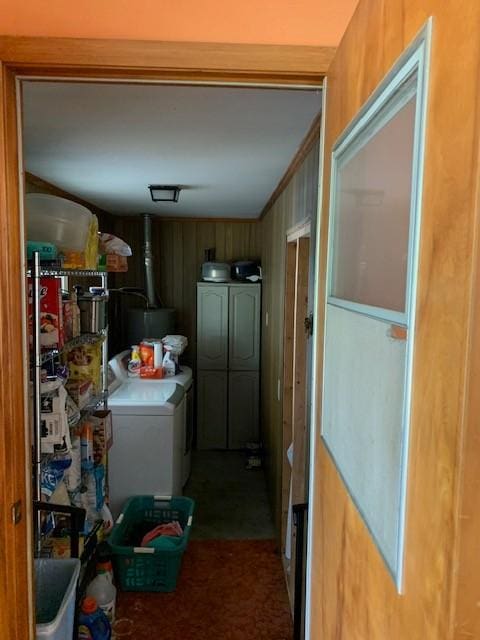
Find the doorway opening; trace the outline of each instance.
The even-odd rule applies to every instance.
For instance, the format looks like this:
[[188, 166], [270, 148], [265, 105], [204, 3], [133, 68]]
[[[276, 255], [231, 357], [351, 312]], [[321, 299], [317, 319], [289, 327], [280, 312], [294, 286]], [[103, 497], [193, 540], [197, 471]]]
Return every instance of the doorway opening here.
[[310, 386], [309, 382], [310, 340], [313, 318], [309, 293], [309, 279], [311, 266], [310, 221], [290, 231], [287, 237], [285, 266], [284, 339], [283, 444], [282, 493], [282, 550], [288, 590], [295, 623], [295, 637], [302, 637], [304, 621], [303, 616], [303, 607], [305, 588], [306, 547], [305, 531], [306, 517], [308, 506], [308, 465], [310, 444], [308, 426]]
[[[258, 368], [243, 365], [238, 370], [231, 365], [232, 352], [226, 368], [207, 368], [199, 365], [198, 303], [195, 298], [196, 283], [200, 278], [200, 266], [206, 250], [216, 249], [220, 261], [251, 260], [263, 261], [262, 222], [257, 218], [218, 216], [205, 217], [164, 215], [153, 221], [153, 235], [159, 268], [155, 273], [156, 285], [167, 305], [180, 306], [182, 316], [174, 331], [187, 334], [192, 347], [187, 362], [197, 383], [197, 417], [203, 411], [202, 429], [211, 429], [209, 436], [220, 438], [212, 445], [202, 446], [193, 455], [192, 474], [184, 492], [195, 499], [197, 506], [190, 546], [190, 557], [194, 560], [186, 579], [193, 585], [202, 578], [208, 555], [227, 559], [236, 556], [238, 572], [250, 565], [251, 573], [243, 576], [246, 599], [255, 579], [255, 567], [260, 563], [265, 569], [265, 583], [257, 580], [255, 590], [259, 599], [271, 604], [274, 614], [268, 616], [272, 638], [278, 637], [279, 629], [289, 637], [290, 616], [287, 612], [278, 546], [279, 530], [269, 514], [272, 488], [266, 486], [262, 468], [245, 469], [245, 452], [239, 452], [239, 440], [257, 447], [257, 461], [261, 467], [263, 434], [260, 429], [260, 356], [263, 346], [260, 340], [261, 296], [251, 308], [245, 300], [257, 285], [250, 283], [207, 283], [217, 294], [220, 288], [226, 288], [233, 319], [227, 318], [227, 350], [232, 349], [231, 344], [237, 321], [244, 324], [249, 313], [254, 314], [258, 326], [248, 339], [250, 345], [258, 341], [254, 349]], [[28, 160], [28, 143], [34, 138], [31, 120], [26, 119], [30, 128], [25, 130], [25, 162], [28, 193], [43, 193], [92, 204], [107, 231], [119, 235], [131, 245], [135, 254], [141, 253], [141, 222], [137, 216], [113, 215], [98, 198], [68, 185], [65, 175], [56, 180], [54, 173], [40, 173]], [[147, 613], [153, 603], [159, 604], [159, 596], [148, 602], [137, 594], [122, 596], [119, 612], [136, 625], [142, 617], [147, 629], [155, 622]], [[110, 341], [110, 357], [129, 348], [122, 334], [124, 308], [122, 303], [113, 301], [109, 325], [114, 327]], [[125, 289], [142, 283], [142, 265], [135, 261], [128, 272], [109, 275], [109, 289]], [[232, 591], [231, 619], [221, 620], [222, 630], [233, 624], [236, 613], [241, 619], [247, 615], [241, 598], [223, 582], [223, 591]], [[256, 610], [250, 638], [255, 638], [255, 628], [263, 614], [252, 599], [250, 611]], [[261, 402], [270, 405], [278, 400], [267, 389]], [[204, 613], [210, 602], [199, 599], [198, 614]], [[42, 165], [42, 149], [37, 137], [37, 161]], [[308, 130], [309, 121], [293, 150], [299, 146]], [[114, 447], [115, 443], [115, 404], [113, 395], [109, 408], [114, 411]], [[210, 576], [214, 583], [220, 579], [210, 565]], [[232, 565], [232, 572], [222, 577], [231, 581], [237, 569]], [[128, 613], [132, 608], [142, 613], [133, 618]], [[212, 618], [207, 624], [210, 629], [220, 622]], [[272, 266], [281, 266], [281, 253]], [[75, 153], [72, 145], [69, 161], [73, 163]], [[49, 83], [42, 83], [41, 90], [47, 92]], [[205, 433], [201, 430], [197, 435], [197, 443]], [[221, 572], [224, 568], [219, 561], [216, 568]], [[270, 594], [265, 601], [265, 589], [270, 589]], [[172, 616], [179, 605], [173, 603]], [[52, 155], [45, 153], [47, 164]], [[188, 194], [188, 184], [184, 184], [184, 192]], [[309, 153], [314, 154], [316, 149], [309, 147]], [[296, 354], [301, 358], [299, 345]], [[173, 625], [172, 632], [179, 630]]]

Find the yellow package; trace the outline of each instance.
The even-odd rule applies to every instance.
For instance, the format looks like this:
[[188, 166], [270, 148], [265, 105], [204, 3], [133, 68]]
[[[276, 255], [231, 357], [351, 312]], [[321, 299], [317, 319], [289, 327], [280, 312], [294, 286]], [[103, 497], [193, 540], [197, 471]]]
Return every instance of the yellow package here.
[[63, 267], [67, 269], [89, 269], [96, 270], [97, 268], [98, 256], [98, 247], [99, 243], [98, 236], [98, 218], [92, 214], [88, 232], [85, 247], [83, 251], [64, 251], [64, 260]]
[[92, 219], [90, 224], [85, 251], [85, 268], [94, 270], [97, 269], [98, 257], [99, 236], [98, 235], [98, 219], [96, 215], [92, 215]]
[[101, 367], [101, 362], [102, 344], [100, 340], [92, 344], [88, 344], [77, 346], [65, 352], [64, 359], [69, 371], [69, 381], [82, 380], [91, 380], [95, 394], [102, 392]]

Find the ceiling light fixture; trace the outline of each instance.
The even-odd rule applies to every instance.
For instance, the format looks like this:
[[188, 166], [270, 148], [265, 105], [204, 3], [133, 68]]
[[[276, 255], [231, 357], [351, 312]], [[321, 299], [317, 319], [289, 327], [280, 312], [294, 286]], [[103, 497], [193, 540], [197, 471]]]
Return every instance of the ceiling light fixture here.
[[179, 197], [180, 190], [181, 190], [179, 186], [165, 185], [149, 185], [148, 188], [150, 191], [151, 197], [153, 202], [164, 201], [177, 202]]

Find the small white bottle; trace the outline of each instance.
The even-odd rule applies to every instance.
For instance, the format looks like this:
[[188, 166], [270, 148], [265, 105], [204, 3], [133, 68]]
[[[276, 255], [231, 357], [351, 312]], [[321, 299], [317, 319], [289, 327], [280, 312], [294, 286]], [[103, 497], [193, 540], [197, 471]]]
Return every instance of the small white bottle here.
[[88, 586], [85, 594], [96, 599], [98, 605], [106, 615], [111, 625], [115, 619], [116, 596], [117, 590], [113, 583], [113, 572], [111, 562], [97, 563], [97, 575]]
[[162, 365], [163, 353], [163, 346], [161, 342], [160, 341], [156, 341], [155, 343], [154, 341], [154, 367], [155, 369], [159, 369]]

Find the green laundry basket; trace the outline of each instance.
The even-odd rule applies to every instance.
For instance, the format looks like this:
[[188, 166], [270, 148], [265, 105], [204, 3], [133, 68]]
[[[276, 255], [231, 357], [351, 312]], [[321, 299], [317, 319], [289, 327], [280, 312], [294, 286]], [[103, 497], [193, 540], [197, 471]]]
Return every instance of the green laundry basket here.
[[[139, 496], [134, 496], [127, 501], [108, 539], [111, 549], [117, 583], [123, 591], [170, 592], [175, 590], [184, 552], [187, 546], [193, 519], [194, 501], [187, 497]], [[139, 546], [144, 534], [158, 525], [170, 522], [175, 520], [179, 522], [184, 532], [179, 538], [164, 536], [165, 540], [148, 547]]]

